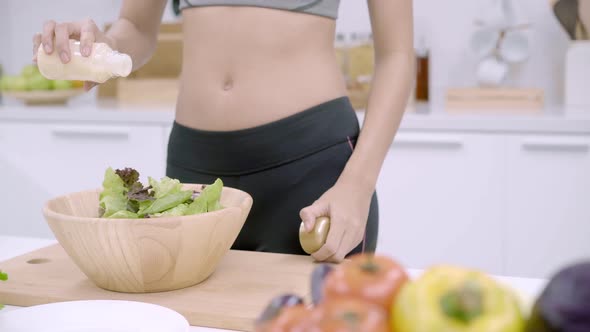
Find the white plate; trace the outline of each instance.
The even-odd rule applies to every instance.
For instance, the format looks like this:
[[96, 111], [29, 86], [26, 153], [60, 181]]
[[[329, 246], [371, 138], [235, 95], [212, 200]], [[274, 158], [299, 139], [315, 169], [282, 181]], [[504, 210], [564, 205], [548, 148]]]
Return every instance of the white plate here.
[[76, 301], [55, 303], [24, 308], [6, 312], [0, 311], [0, 331], [5, 332], [109, 332], [188, 332], [189, 324], [183, 316], [176, 312], [167, 308], [151, 304], [138, 302], [101, 300], [99, 301]]

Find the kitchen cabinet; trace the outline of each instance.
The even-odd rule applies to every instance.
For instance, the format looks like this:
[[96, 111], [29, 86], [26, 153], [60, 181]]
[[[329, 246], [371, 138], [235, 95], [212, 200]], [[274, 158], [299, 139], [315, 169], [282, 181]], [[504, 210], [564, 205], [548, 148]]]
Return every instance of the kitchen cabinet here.
[[164, 175], [164, 164], [163, 131], [161, 126], [155, 126], [96, 124], [81, 124], [65, 123], [22, 123], [0, 124], [0, 182], [3, 188], [0, 192], [0, 201], [3, 218], [0, 227], [0, 234], [48, 237], [52, 236], [42, 217], [41, 208], [47, 199], [61, 194], [100, 187], [106, 168], [110, 166], [114, 168], [133, 167], [139, 170], [144, 180], [147, 176], [160, 177]]
[[493, 273], [502, 273], [502, 197], [503, 169], [501, 165], [504, 152], [503, 140], [493, 135], [457, 133], [428, 133], [399, 131], [383, 166], [377, 187], [380, 207], [380, 229], [378, 250], [391, 255], [413, 268], [426, 268], [432, 264], [445, 262], [480, 268]]
[[565, 264], [581, 259], [590, 259], [590, 136], [513, 135], [508, 138], [505, 197], [507, 206], [506, 219], [506, 272], [511, 275], [522, 276], [547, 277]]

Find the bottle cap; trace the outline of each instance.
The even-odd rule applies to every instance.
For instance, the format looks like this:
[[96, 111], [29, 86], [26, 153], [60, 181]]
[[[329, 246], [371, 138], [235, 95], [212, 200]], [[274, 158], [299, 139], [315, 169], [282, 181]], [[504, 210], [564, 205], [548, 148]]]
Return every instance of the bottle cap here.
[[111, 69], [112, 74], [117, 77], [127, 77], [131, 73], [132, 67], [132, 60], [130, 56], [126, 54], [120, 53], [117, 52], [109, 57], [107, 61]]
[[420, 36], [420, 37], [418, 40], [415, 51], [417, 55], [421, 57], [425, 57], [427, 56], [429, 52], [429, 48], [428, 48], [425, 36]]

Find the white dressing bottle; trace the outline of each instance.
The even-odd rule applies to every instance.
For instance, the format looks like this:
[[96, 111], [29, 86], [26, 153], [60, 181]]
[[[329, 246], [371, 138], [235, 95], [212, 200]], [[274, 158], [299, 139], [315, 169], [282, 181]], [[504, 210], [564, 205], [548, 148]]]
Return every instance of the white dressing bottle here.
[[80, 42], [75, 40], [69, 40], [71, 54], [70, 61], [65, 64], [62, 63], [56, 51], [51, 54], [46, 54], [41, 44], [37, 52], [37, 63], [40, 73], [48, 79], [55, 80], [68, 80], [89, 81], [99, 83], [103, 83], [112, 78], [117, 77], [126, 77], [131, 73], [132, 67], [132, 60], [128, 55], [120, 53], [111, 49], [106, 43], [94, 43], [92, 49], [90, 56], [86, 57], [82, 56], [80, 49]]

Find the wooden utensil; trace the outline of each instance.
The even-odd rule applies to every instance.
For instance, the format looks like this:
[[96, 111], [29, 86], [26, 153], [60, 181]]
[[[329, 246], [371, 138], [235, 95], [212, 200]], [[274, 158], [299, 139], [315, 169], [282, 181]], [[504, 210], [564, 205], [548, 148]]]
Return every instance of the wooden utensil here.
[[[588, 39], [589, 35], [586, 27], [580, 18], [582, 16], [586, 17], [587, 14], [581, 15], [580, 12], [581, 5], [579, 0], [551, 0], [551, 4], [554, 13], [560, 23], [563, 27], [570, 38], [570, 39], [575, 40]], [[587, 8], [587, 4], [585, 4], [583, 8]]]
[[580, 2], [579, 1], [578, 11], [579, 16], [579, 20], [578, 35], [579, 35], [578, 39], [585, 40], [590, 40], [590, 1], [585, 0]]
[[[107, 290], [134, 293], [167, 291], [187, 287], [200, 283], [212, 274], [223, 257], [230, 249], [245, 221], [253, 202], [250, 195], [237, 189], [224, 187], [222, 192], [221, 203], [224, 208], [217, 211], [195, 215], [141, 219], [115, 219], [97, 218], [98, 212], [99, 190], [92, 190], [61, 196], [51, 200], [45, 205], [43, 213], [58, 241], [76, 264], [96, 285]], [[203, 185], [197, 184], [185, 185], [185, 189], [200, 190]]]

